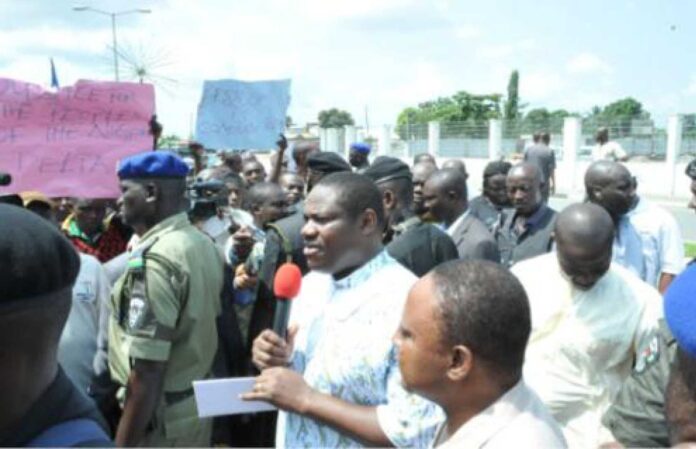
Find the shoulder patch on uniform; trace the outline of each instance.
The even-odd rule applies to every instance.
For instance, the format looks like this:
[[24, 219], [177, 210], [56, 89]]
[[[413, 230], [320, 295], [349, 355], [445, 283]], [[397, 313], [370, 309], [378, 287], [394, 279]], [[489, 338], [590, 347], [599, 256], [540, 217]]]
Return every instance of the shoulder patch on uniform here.
[[130, 298], [127, 321], [128, 319], [128, 325], [130, 330], [136, 330], [142, 327], [147, 310], [147, 302], [142, 298], [136, 297]]
[[659, 360], [660, 355], [660, 351], [659, 336], [655, 335], [652, 339], [647, 347], [642, 351], [637, 360], [634, 368], [634, 372], [638, 374], [642, 373]]

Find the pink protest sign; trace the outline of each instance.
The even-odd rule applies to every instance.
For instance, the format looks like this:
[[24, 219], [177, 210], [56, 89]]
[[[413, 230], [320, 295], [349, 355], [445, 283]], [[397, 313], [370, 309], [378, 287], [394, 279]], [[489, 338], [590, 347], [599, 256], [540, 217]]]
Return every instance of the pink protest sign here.
[[116, 172], [118, 161], [126, 156], [152, 148], [152, 137], [149, 133], [149, 122], [154, 109], [154, 90], [151, 85], [134, 83], [79, 81], [73, 86], [63, 88], [55, 93], [43, 90], [40, 86], [10, 79], [0, 78], [0, 172], [10, 173], [13, 182], [7, 187], [0, 187], [0, 193], [16, 193], [29, 190], [38, 190], [51, 197], [114, 198], [119, 194]]

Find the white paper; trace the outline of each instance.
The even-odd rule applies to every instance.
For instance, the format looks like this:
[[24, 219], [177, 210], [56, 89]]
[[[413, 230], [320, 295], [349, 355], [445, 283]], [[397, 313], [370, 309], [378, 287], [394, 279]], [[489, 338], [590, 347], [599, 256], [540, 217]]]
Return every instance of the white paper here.
[[243, 393], [250, 392], [253, 388], [255, 377], [245, 377], [243, 378], [229, 378], [198, 381], [194, 381], [193, 385], [199, 417], [206, 417], [241, 414], [274, 410], [277, 408], [268, 403], [260, 401], [244, 401], [238, 397]]

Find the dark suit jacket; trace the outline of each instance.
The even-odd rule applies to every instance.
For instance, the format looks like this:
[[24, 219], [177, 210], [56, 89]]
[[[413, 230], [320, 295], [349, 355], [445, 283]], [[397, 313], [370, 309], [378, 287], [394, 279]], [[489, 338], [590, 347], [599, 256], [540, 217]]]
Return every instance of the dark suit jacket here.
[[487, 260], [499, 263], [500, 258], [497, 245], [493, 237], [482, 222], [469, 213], [457, 226], [453, 231], [451, 235], [454, 242], [457, 247], [460, 259], [467, 260]]

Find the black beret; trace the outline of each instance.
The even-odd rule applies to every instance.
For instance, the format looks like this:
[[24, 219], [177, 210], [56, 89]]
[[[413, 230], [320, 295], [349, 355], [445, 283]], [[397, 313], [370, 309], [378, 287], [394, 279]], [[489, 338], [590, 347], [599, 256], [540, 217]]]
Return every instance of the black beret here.
[[66, 237], [48, 221], [25, 209], [15, 206], [0, 204], [0, 277], [0, 305], [11, 302], [31, 299], [70, 287], [74, 284], [80, 268], [80, 259], [75, 249]]
[[338, 172], [352, 171], [350, 166], [341, 156], [336, 153], [330, 152], [314, 152], [308, 158], [308, 167], [314, 171], [326, 174]]
[[483, 178], [488, 178], [493, 176], [502, 174], [507, 175], [512, 166], [512, 164], [508, 162], [504, 161], [493, 161], [488, 163], [485, 168], [483, 174]]
[[387, 156], [380, 156], [373, 161], [373, 163], [362, 173], [376, 183], [386, 182], [394, 179], [403, 178], [412, 179], [412, 174], [407, 164], [396, 158]]

